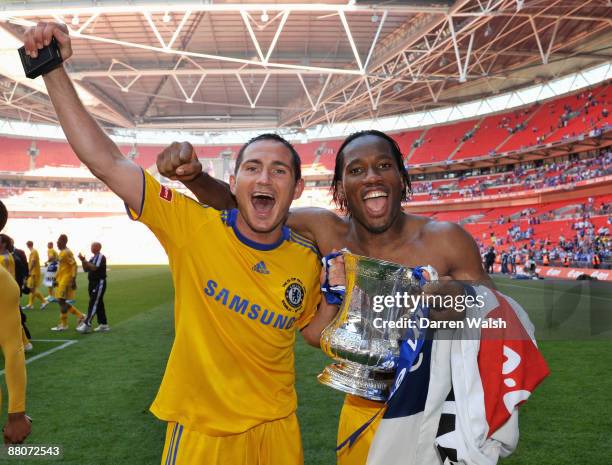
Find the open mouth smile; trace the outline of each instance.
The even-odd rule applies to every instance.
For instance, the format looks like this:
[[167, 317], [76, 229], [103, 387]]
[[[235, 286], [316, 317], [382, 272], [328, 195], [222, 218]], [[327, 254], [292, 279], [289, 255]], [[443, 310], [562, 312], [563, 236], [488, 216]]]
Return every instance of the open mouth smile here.
[[255, 191], [251, 196], [251, 203], [258, 216], [261, 215], [265, 216], [265, 215], [269, 214], [275, 205], [276, 201], [275, 197], [273, 193], [260, 191]]
[[388, 203], [388, 193], [381, 189], [375, 189], [367, 192], [363, 195], [362, 199], [364, 203], [367, 213], [371, 216], [380, 216], [386, 212]]

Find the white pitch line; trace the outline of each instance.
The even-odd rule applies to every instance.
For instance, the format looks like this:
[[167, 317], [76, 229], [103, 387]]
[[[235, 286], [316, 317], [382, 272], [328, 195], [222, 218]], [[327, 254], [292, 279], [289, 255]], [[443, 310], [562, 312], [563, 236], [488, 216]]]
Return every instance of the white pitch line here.
[[[78, 342], [78, 340], [69, 340], [47, 339], [33, 339], [32, 342], [65, 342], [59, 346], [58, 346], [27, 359], [25, 363], [28, 364], [39, 359], [70, 346]], [[0, 376], [4, 375], [4, 370], [0, 370]]]
[[64, 339], [31, 339], [31, 341], [36, 342], [67, 342], [71, 341], [78, 342], [78, 340]]

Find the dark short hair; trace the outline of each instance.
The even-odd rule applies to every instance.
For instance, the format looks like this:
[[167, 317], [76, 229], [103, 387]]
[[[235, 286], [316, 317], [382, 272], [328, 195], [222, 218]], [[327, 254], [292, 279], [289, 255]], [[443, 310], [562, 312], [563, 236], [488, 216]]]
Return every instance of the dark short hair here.
[[339, 193], [338, 185], [342, 180], [342, 174], [344, 167], [344, 149], [353, 141], [361, 137], [372, 136], [380, 138], [388, 142], [391, 153], [397, 164], [400, 175], [404, 181], [405, 187], [401, 197], [401, 201], [406, 201], [412, 192], [411, 184], [406, 166], [404, 165], [402, 153], [396, 141], [391, 137], [383, 132], [376, 130], [365, 130], [351, 134], [344, 140], [337, 153], [336, 158], [333, 178], [330, 190], [334, 203], [339, 207], [341, 211], [347, 211], [348, 207], [346, 198]]
[[292, 163], [294, 171], [295, 182], [301, 179], [301, 160], [294, 146], [280, 135], [272, 133], [264, 133], [250, 139], [247, 143], [242, 146], [237, 155], [234, 173], [236, 175], [242, 162], [244, 153], [247, 147], [256, 142], [264, 140], [270, 140], [278, 142], [284, 145], [290, 152], [292, 156]]
[[27, 241], [26, 244], [28, 246], [33, 246], [33, 242], [31, 241]]
[[58, 239], [58, 240], [61, 239], [65, 240], [67, 243], [68, 239], [68, 238], [66, 234], [61, 234]]
[[4, 227], [8, 219], [8, 212], [6, 206], [2, 203], [4, 202], [0, 201], [0, 232]]
[[12, 238], [11, 237], [7, 235], [2, 233], [1, 235], [0, 233], [0, 241], [9, 252], [13, 252], [14, 247], [14, 243]]

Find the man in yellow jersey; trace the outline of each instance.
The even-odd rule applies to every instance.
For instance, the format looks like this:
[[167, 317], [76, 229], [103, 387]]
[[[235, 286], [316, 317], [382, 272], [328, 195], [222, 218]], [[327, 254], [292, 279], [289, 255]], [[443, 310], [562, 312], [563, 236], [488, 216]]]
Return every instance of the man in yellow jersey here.
[[0, 234], [0, 266], [4, 267], [15, 280], [15, 258], [10, 251], [11, 243], [11, 238], [5, 234]]
[[40, 285], [41, 281], [40, 260], [38, 251], [33, 246], [33, 242], [29, 240], [26, 244], [30, 252], [28, 259], [29, 276], [26, 282], [26, 287], [30, 290], [28, 302], [28, 305], [23, 308], [28, 309], [33, 308], [34, 301], [37, 297], [41, 302], [41, 306], [45, 304], [45, 299], [38, 289]]
[[47, 263], [51, 262], [59, 260], [58, 259], [58, 252], [55, 250], [53, 242], [48, 242], [47, 247], [47, 256], [48, 258]]
[[[175, 290], [175, 338], [161, 386], [150, 410], [168, 424], [162, 462], [177, 465], [300, 465], [304, 461], [297, 419], [293, 346], [297, 327], [310, 342], [317, 342], [322, 328], [332, 319], [334, 308], [315, 310], [320, 299], [318, 254], [312, 242], [284, 227], [289, 205], [303, 192], [299, 158], [291, 145], [276, 135], [263, 135], [244, 146], [236, 162], [236, 170], [230, 181], [239, 209], [219, 211], [200, 204], [160, 184], [131, 160], [126, 159], [84, 108], [64, 68], [60, 66], [44, 76], [46, 87], [68, 141], [80, 160], [127, 204], [131, 216], [146, 224], [156, 235], [168, 254]], [[25, 32], [26, 53], [35, 58], [38, 49], [55, 37], [65, 61], [72, 53], [67, 27], [52, 23], [41, 23]]]
[[[26, 259], [21, 257], [15, 253], [13, 238], [5, 234], [0, 234], [0, 267], [3, 267], [16, 282], [21, 294], [20, 279], [22, 284], [27, 274], [27, 264], [22, 261]], [[33, 350], [33, 346], [30, 340], [30, 332], [26, 325], [26, 316], [21, 309], [19, 309], [22, 328], [22, 341], [25, 351], [29, 351]]]
[[41, 309], [43, 309], [50, 303], [56, 301], [54, 294], [54, 285], [55, 277], [57, 272], [58, 260], [58, 254], [54, 247], [53, 242], [48, 242], [47, 247], [47, 262], [45, 262], [45, 267], [46, 267], [44, 279], [44, 284], [47, 289], [48, 293], [47, 297], [45, 298], [45, 302], [41, 305]]
[[[19, 298], [20, 294], [18, 286], [14, 278], [4, 267], [0, 265], [0, 347], [4, 356], [5, 377], [8, 390], [8, 415], [7, 422], [3, 429], [4, 444], [18, 444], [23, 442], [31, 432], [31, 424], [25, 413], [26, 401], [26, 376], [25, 359], [22, 338], [22, 331], [19, 310]], [[4, 228], [8, 215], [5, 205], [0, 200], [0, 231]], [[0, 391], [0, 412], [2, 409], [1, 389]]]
[[[414, 267], [429, 264], [435, 268], [442, 279], [449, 278], [456, 280], [479, 282], [494, 287], [483, 269], [478, 249], [472, 237], [459, 226], [453, 223], [435, 221], [425, 217], [403, 213], [400, 205], [410, 192], [410, 182], [400, 149], [392, 138], [380, 131], [363, 131], [349, 136], [343, 143], [338, 152], [332, 185], [333, 198], [341, 210], [351, 214], [341, 218], [331, 211], [319, 208], [302, 208], [291, 211], [286, 224], [315, 242], [322, 254], [327, 255], [333, 251], [348, 248], [351, 252]], [[175, 144], [158, 155], [157, 164], [159, 172], [166, 177], [182, 181], [202, 201], [217, 208], [231, 208], [236, 201], [226, 184], [204, 173], [189, 143]], [[383, 404], [347, 394], [341, 414], [338, 430], [338, 444], [343, 443], [348, 437], [380, 411]], [[338, 465], [365, 465], [380, 416], [359, 437], [351, 447], [343, 447], [338, 454]], [[451, 319], [455, 311], [437, 313], [436, 319]], [[464, 291], [450, 283], [446, 293], [451, 294]]]
[[57, 246], [59, 250], [58, 263], [58, 269], [56, 277], [55, 297], [59, 303], [60, 307], [60, 321], [58, 325], [50, 329], [53, 331], [64, 331], [68, 329], [68, 313], [74, 314], [77, 319], [77, 328], [84, 320], [85, 316], [69, 302], [75, 300], [76, 287], [77, 265], [73, 253], [67, 246], [68, 239], [65, 234], [61, 234], [57, 241]]

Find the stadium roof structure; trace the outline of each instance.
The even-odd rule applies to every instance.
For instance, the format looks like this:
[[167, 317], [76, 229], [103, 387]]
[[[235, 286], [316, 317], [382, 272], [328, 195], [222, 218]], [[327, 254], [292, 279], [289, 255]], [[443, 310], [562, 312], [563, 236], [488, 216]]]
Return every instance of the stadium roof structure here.
[[610, 75], [612, 32], [612, 7], [609, 0], [405, 0], [373, 2], [367, 0], [269, 3], [184, 0], [180, 2], [125, 0], [8, 1], [0, 4], [0, 41], [5, 45], [0, 52], [0, 118], [35, 123], [57, 123], [42, 81], [25, 79], [16, 51], [23, 28], [40, 20], [65, 22], [71, 30], [75, 55], [66, 66], [87, 106], [105, 126], [117, 129], [186, 129], [206, 131], [277, 128], [298, 133], [314, 128], [359, 120], [372, 120], [417, 112], [431, 112], [511, 92], [607, 63], [605, 75]]

